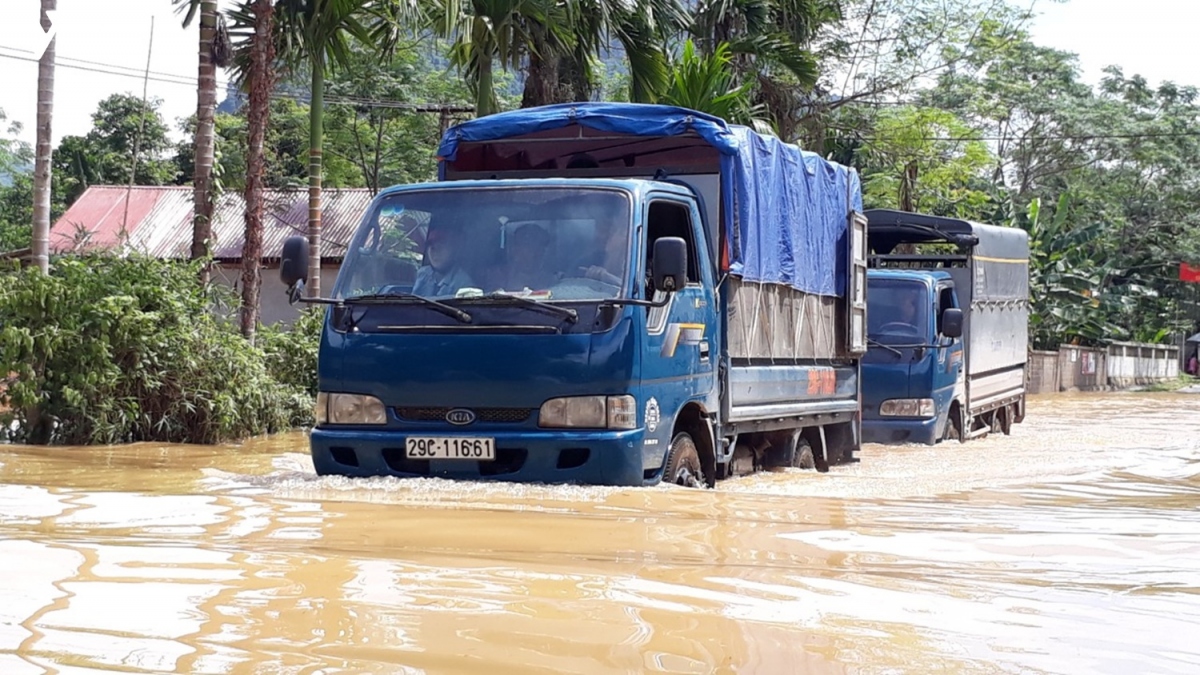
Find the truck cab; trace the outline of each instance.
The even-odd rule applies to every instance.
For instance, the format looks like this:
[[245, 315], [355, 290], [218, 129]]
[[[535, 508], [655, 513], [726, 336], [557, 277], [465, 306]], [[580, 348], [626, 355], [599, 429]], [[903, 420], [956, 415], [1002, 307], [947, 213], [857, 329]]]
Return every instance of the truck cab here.
[[869, 271], [867, 284], [869, 349], [862, 364], [864, 386], [863, 395], [864, 442], [935, 444], [946, 432], [952, 403], [961, 396], [964, 386], [962, 329], [962, 314], [953, 280], [948, 273], [877, 269]]
[[655, 420], [670, 419], [689, 402], [716, 410], [713, 264], [702, 245], [700, 208], [690, 191], [674, 184], [642, 180], [531, 179], [507, 181], [465, 181], [398, 187], [381, 193], [353, 241], [333, 291], [334, 307], [322, 335], [318, 424], [311, 437], [314, 463], [319, 474], [368, 475], [387, 474], [638, 485], [659, 478], [671, 430]]

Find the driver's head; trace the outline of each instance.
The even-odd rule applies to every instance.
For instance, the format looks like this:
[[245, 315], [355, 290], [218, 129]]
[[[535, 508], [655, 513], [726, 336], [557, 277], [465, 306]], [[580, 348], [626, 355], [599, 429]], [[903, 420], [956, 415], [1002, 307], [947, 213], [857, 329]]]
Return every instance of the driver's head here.
[[426, 238], [426, 257], [431, 267], [439, 271], [444, 271], [453, 263], [457, 250], [457, 231], [443, 227], [430, 230]]
[[917, 313], [916, 302], [915, 298], [910, 295], [906, 295], [901, 298], [899, 310], [899, 315], [902, 321], [915, 325]]
[[540, 265], [541, 259], [550, 244], [550, 235], [541, 227], [532, 223], [527, 223], [513, 231], [508, 242], [508, 259], [511, 264], [518, 267]]

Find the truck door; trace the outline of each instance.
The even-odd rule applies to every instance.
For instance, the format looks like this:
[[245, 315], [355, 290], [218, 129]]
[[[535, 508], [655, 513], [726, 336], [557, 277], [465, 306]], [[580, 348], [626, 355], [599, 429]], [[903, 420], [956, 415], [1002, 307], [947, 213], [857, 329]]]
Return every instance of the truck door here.
[[965, 368], [962, 339], [945, 337], [942, 328], [942, 316], [945, 309], [959, 307], [953, 282], [938, 283], [935, 310], [936, 331], [935, 340], [937, 351], [933, 377], [933, 394], [937, 411], [948, 410], [951, 401], [957, 399], [961, 401], [965, 395]]
[[[686, 285], [671, 296], [668, 304], [659, 308], [646, 308], [646, 336], [642, 358], [642, 379], [647, 433], [643, 464], [648, 469], [661, 466], [669, 446], [675, 417], [688, 402], [697, 401], [709, 412], [717, 410], [716, 364], [719, 352], [713, 279], [699, 213], [694, 202], [675, 196], [651, 196], [645, 206], [644, 219], [646, 235], [642, 252], [641, 277], [644, 297], [660, 300], [663, 292], [652, 288], [650, 279], [654, 242], [661, 237], [681, 237], [687, 244], [689, 258]], [[651, 428], [651, 420], [659, 422]]]

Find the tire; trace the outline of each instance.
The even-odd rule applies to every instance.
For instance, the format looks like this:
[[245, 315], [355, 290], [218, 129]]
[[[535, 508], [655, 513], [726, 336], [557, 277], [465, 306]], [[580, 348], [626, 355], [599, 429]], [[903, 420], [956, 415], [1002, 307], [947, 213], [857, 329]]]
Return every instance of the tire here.
[[967, 433], [966, 426], [967, 422], [962, 406], [957, 405], [953, 405], [948, 415], [943, 437], [945, 441], [956, 439], [961, 443], [966, 443], [967, 437]]
[[696, 445], [689, 434], [682, 432], [674, 435], [666, 460], [666, 466], [663, 477], [664, 482], [687, 487], [704, 488], [706, 483]]
[[816, 464], [813, 450], [808, 440], [801, 437], [797, 441], [792, 460], [792, 467], [809, 470], [816, 468]]
[[1013, 414], [1012, 414], [1010, 406], [1005, 406], [996, 411], [999, 429], [1004, 435], [1011, 435], [1012, 421]]

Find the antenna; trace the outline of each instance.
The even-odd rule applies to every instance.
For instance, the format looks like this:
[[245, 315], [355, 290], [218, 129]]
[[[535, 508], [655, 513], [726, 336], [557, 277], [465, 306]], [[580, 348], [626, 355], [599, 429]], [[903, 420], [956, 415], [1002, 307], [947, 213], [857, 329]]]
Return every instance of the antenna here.
[[154, 24], [155, 18], [152, 14], [151, 19], [149, 42], [147, 53], [146, 66], [143, 84], [143, 93], [138, 130], [135, 140], [131, 165], [131, 172], [125, 202], [124, 211], [119, 238], [126, 239], [128, 235], [127, 228], [127, 220], [132, 189], [135, 183], [137, 162], [144, 129], [148, 96], [148, 88], [154, 33]]

